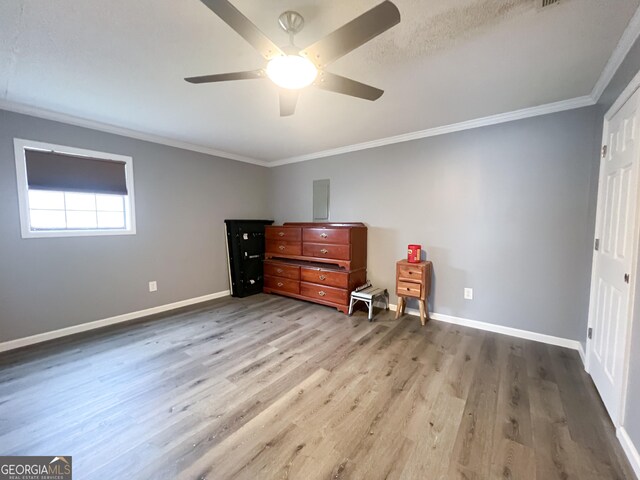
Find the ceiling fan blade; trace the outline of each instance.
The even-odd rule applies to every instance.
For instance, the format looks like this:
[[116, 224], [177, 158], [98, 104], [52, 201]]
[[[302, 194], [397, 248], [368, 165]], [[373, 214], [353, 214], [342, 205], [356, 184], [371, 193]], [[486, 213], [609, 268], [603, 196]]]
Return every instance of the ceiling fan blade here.
[[284, 54], [280, 48], [263, 34], [255, 25], [227, 0], [201, 0], [202, 2], [259, 52], [265, 59], [269, 60], [276, 56]]
[[253, 79], [265, 78], [264, 70], [256, 70], [252, 71], [237, 72], [229, 73], [208, 75], [184, 78], [187, 82], [195, 84], [209, 83], [238, 80]]
[[315, 63], [317, 67], [321, 68], [352, 51], [400, 22], [400, 13], [398, 9], [392, 2], [387, 0], [346, 24], [312, 45], [302, 50], [301, 54], [306, 56], [310, 60]]
[[321, 72], [318, 80], [313, 84], [318, 87], [325, 90], [343, 94], [368, 100], [374, 101], [381, 97], [384, 91], [366, 84], [341, 76], [327, 72]]
[[295, 111], [296, 106], [299, 95], [299, 90], [280, 89], [279, 97], [280, 109], [280, 115], [281, 117], [293, 115]]

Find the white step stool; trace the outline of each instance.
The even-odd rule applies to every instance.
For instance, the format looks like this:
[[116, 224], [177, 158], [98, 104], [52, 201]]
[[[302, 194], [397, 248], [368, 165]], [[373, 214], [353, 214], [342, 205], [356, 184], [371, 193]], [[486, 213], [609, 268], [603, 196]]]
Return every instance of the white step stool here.
[[349, 316], [351, 316], [353, 312], [353, 307], [357, 301], [361, 301], [367, 304], [368, 308], [368, 320], [371, 322], [373, 318], [373, 303], [377, 300], [383, 299], [385, 302], [386, 310], [389, 310], [389, 294], [387, 290], [371, 286], [360, 291], [353, 291], [351, 294], [349, 309]]

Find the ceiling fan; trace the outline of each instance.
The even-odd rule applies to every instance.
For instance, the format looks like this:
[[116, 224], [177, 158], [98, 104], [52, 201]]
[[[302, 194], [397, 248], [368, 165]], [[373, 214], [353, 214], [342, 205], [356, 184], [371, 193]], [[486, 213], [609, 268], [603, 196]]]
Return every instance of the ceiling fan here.
[[204, 4], [256, 49], [267, 61], [266, 67], [258, 70], [209, 75], [184, 78], [188, 82], [195, 84], [237, 80], [270, 78], [280, 88], [279, 99], [281, 116], [288, 116], [294, 113], [301, 88], [312, 85], [322, 89], [372, 101], [377, 100], [384, 92], [379, 89], [351, 79], [331, 73], [325, 70], [329, 64], [379, 35], [400, 22], [400, 14], [398, 8], [390, 1], [385, 1], [344, 25], [322, 39], [304, 49], [300, 49], [294, 45], [293, 38], [304, 26], [304, 17], [295, 11], [287, 11], [279, 16], [279, 25], [289, 36], [290, 45], [279, 47], [262, 33], [258, 28], [227, 0], [201, 0]]

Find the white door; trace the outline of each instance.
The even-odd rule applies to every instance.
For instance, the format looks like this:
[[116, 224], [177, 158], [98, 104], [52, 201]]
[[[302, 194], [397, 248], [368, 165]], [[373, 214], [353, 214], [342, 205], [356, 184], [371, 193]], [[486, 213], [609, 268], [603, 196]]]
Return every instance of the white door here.
[[623, 399], [623, 386], [626, 381], [626, 363], [627, 341], [633, 301], [632, 285], [635, 281], [634, 269], [636, 256], [636, 222], [638, 154], [640, 120], [638, 113], [640, 90], [635, 92], [623, 106], [609, 118], [605, 118], [603, 141], [603, 150], [600, 171], [596, 229], [598, 248], [594, 253], [593, 273], [590, 306], [590, 325], [592, 329], [592, 338], [587, 344], [589, 372], [615, 425], [620, 425]]

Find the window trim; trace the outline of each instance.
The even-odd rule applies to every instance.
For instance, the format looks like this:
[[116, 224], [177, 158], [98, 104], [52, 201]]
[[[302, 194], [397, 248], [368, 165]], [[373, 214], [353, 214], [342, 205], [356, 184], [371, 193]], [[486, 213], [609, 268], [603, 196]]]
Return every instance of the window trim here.
[[[89, 236], [101, 236], [132, 235], [136, 234], [135, 200], [133, 174], [133, 159], [129, 156], [108, 153], [29, 140], [14, 138], [14, 147], [21, 232], [22, 238], [80, 237]], [[99, 159], [120, 161], [125, 163], [125, 169], [128, 201], [125, 210], [127, 222], [126, 228], [121, 230], [102, 230], [98, 229], [78, 230], [30, 230], [30, 209], [29, 202], [25, 152], [26, 148], [46, 150], [52, 150], [60, 153], [83, 156], [88, 156]]]

